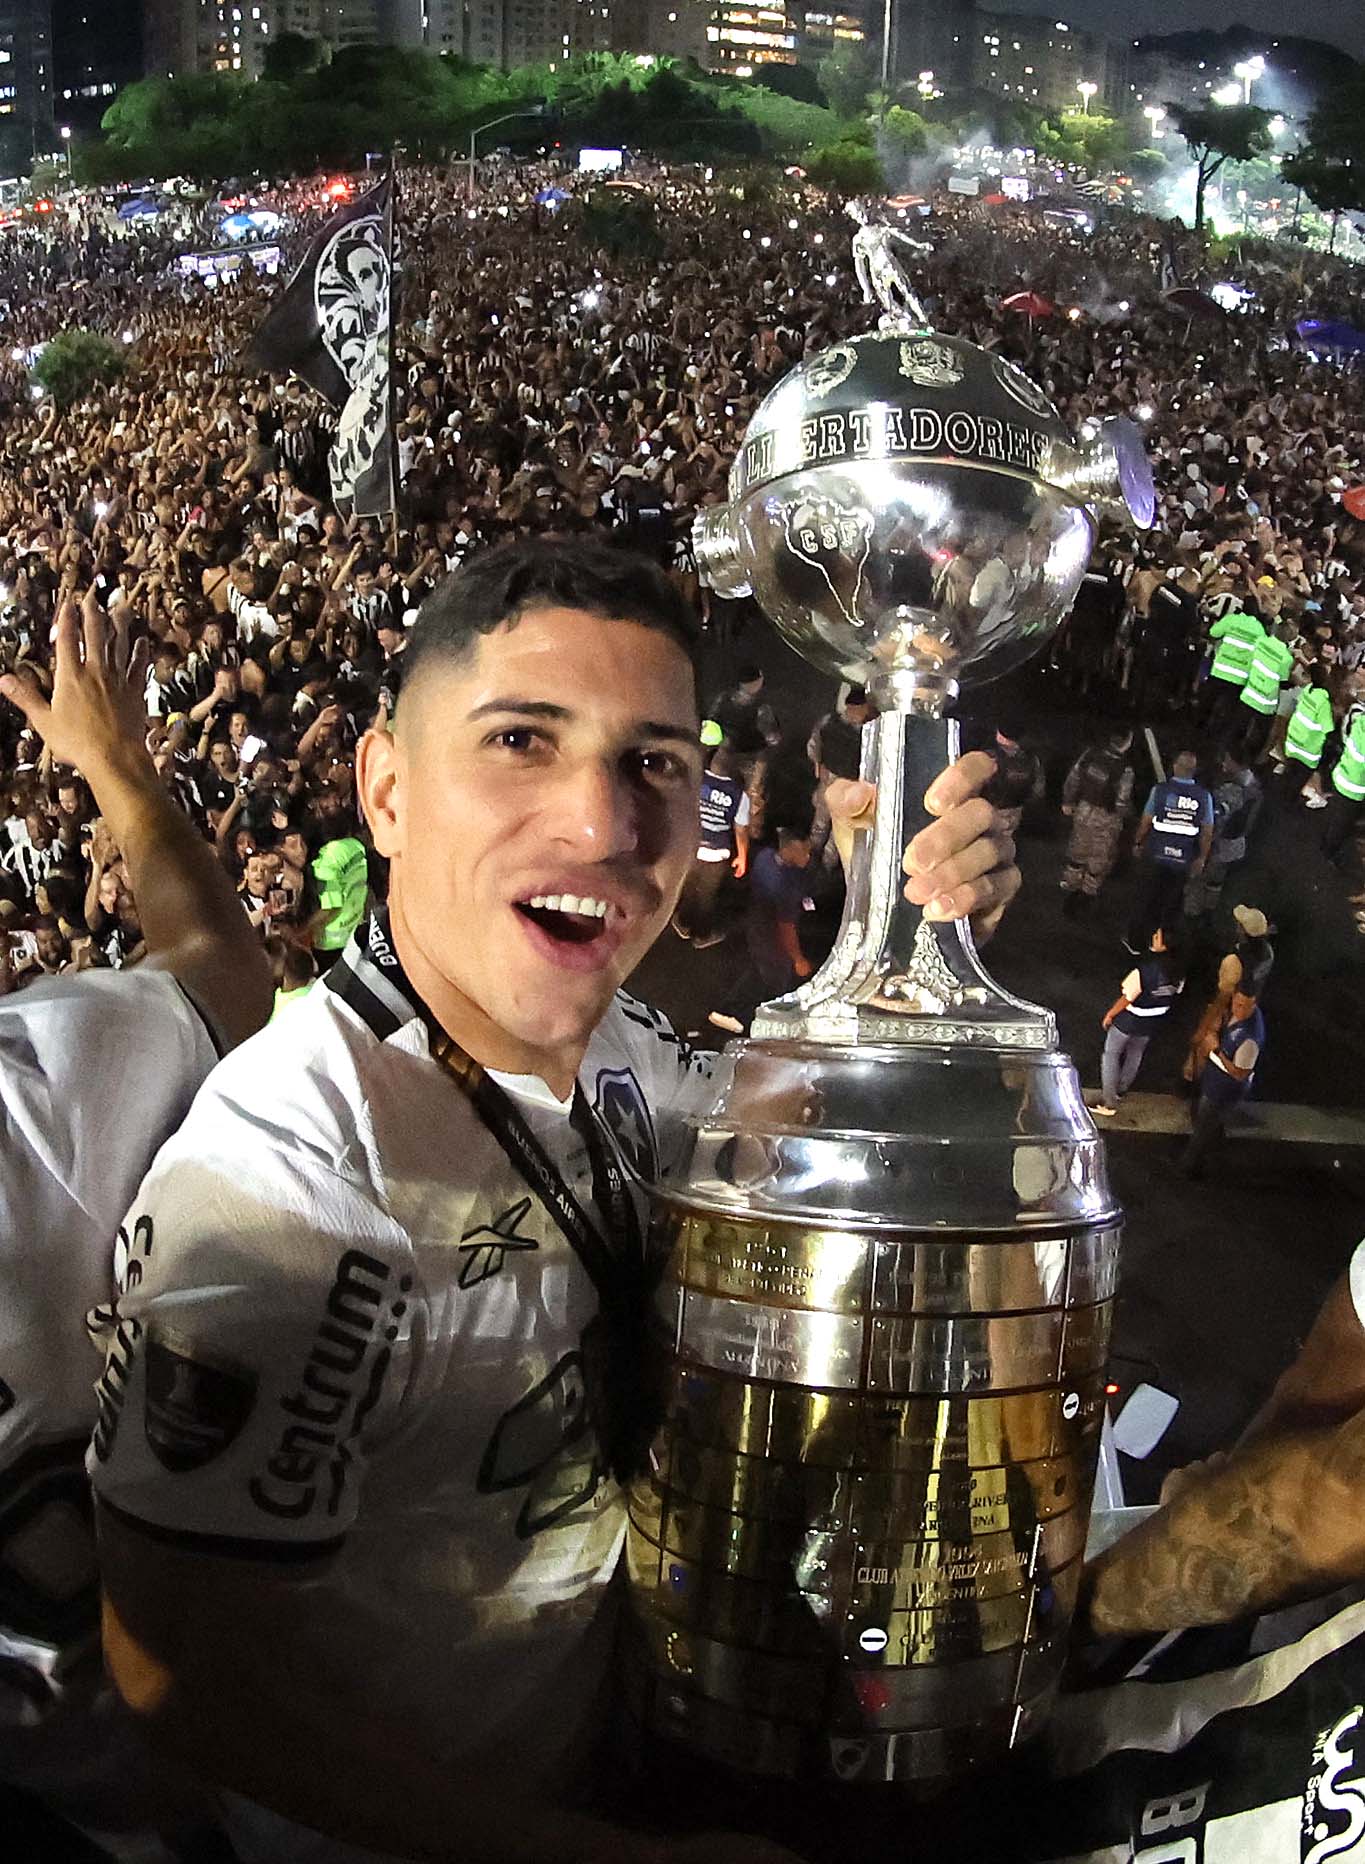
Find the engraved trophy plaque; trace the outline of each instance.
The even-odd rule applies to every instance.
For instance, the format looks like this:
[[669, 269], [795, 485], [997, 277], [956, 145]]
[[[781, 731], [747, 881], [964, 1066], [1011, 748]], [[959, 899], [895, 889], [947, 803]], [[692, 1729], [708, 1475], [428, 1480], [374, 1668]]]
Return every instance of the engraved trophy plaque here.
[[794, 1779], [929, 1783], [999, 1760], [1044, 1721], [1059, 1678], [1081, 1567], [1097, 1453], [1120, 1230], [1099, 1141], [1049, 1013], [1006, 992], [983, 969], [967, 923], [933, 924], [903, 898], [901, 860], [931, 780], [957, 753], [957, 725], [944, 715], [963, 682], [991, 679], [1042, 647], [1066, 615], [1087, 566], [1100, 509], [1152, 522], [1153, 486], [1136, 428], [1117, 420], [1078, 448], [1045, 393], [1005, 358], [928, 327], [897, 250], [904, 236], [864, 222], [853, 240], [858, 274], [880, 327], [804, 360], [757, 411], [731, 475], [729, 502], [697, 522], [701, 573], [722, 595], [752, 594], [783, 635], [818, 668], [867, 686], [879, 714], [864, 730], [863, 774], [879, 785], [875, 823], [856, 845], [841, 932], [825, 967], [792, 994], [760, 1007], [750, 1038], [730, 1045], [726, 1086], [697, 1127], [691, 1173], [654, 1200], [670, 1259], [659, 1300], [673, 1349], [666, 1420], [630, 1500], [630, 1688], [647, 1729], [734, 1768]]

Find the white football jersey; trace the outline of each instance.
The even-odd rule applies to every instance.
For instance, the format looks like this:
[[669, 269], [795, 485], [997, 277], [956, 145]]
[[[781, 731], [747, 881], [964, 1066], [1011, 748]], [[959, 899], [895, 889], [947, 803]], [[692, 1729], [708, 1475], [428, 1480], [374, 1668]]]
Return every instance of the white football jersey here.
[[[94, 1382], [100, 1368], [85, 1331], [85, 1315], [113, 1297], [113, 1239], [128, 1202], [158, 1148], [176, 1127], [218, 1056], [204, 1020], [170, 973], [141, 967], [119, 974], [95, 971], [34, 984], [0, 1001], [0, 1507], [0, 1777], [16, 1777], [3, 1731], [17, 1725], [29, 1728], [54, 1712], [74, 1661], [97, 1650], [98, 1600], [83, 1457], [95, 1416]], [[36, 1750], [29, 1735], [21, 1747], [26, 1758]]]
[[[603, 1595], [621, 1551], [625, 1508], [599, 1446], [583, 1352], [599, 1298], [572, 1248], [456, 1084], [430, 1055], [426, 1025], [383, 967], [394, 960], [381, 931], [363, 928], [322, 987], [216, 1068], [138, 1192], [123, 1230], [118, 1308], [89, 1466], [100, 1499], [129, 1522], [184, 1545], [288, 1563], [309, 1557], [309, 1594], [369, 1713], [395, 1729], [418, 1717], [427, 1745], [464, 1769], [512, 1751], [528, 1789], [569, 1787], [609, 1654]], [[710, 1094], [710, 1057], [689, 1051], [658, 1013], [619, 995], [592, 1039], [579, 1079], [635, 1182], [669, 1172], [684, 1142], [683, 1112]], [[591, 1166], [568, 1111], [538, 1079], [497, 1077], [583, 1207], [592, 1209]]]

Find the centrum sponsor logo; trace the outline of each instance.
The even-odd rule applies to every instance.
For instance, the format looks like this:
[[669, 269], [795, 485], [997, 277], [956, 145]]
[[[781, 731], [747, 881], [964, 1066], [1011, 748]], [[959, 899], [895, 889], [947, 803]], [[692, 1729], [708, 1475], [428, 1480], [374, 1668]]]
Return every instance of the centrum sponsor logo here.
[[[319, 1478], [324, 1471], [328, 1480], [327, 1513], [337, 1514], [350, 1458], [349, 1444], [378, 1400], [397, 1329], [392, 1323], [384, 1327], [380, 1346], [373, 1354], [367, 1380], [356, 1396], [357, 1381], [383, 1312], [390, 1266], [360, 1251], [349, 1250], [341, 1256], [326, 1303], [326, 1317], [319, 1325], [295, 1390], [280, 1400], [280, 1409], [290, 1418], [262, 1472], [250, 1479], [248, 1490], [258, 1507], [272, 1516], [298, 1520], [311, 1513], [319, 1501]], [[406, 1306], [401, 1297], [389, 1304], [388, 1315], [396, 1321]], [[397, 1284], [400, 1297], [411, 1289], [411, 1278], [403, 1276]]]

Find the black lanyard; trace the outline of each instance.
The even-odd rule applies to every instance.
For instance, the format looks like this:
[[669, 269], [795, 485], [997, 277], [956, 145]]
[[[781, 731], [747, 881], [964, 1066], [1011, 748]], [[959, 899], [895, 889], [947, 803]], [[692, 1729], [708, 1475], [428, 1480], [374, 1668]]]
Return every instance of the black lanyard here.
[[409, 982], [398, 960], [385, 909], [380, 909], [357, 931], [355, 956], [349, 951], [328, 977], [327, 984], [354, 1007], [381, 1038], [400, 1024], [366, 981], [365, 967], [372, 965], [426, 1023], [431, 1055], [459, 1087], [512, 1165], [541, 1201], [573, 1249], [613, 1322], [640, 1326], [647, 1257], [638, 1212], [616, 1149], [577, 1081], [568, 1117], [588, 1153], [593, 1200], [607, 1228], [585, 1209], [511, 1097], [436, 1021]]
[[569, 1117], [588, 1154], [595, 1203], [607, 1220], [606, 1232], [584, 1208], [507, 1092], [442, 1029], [430, 1029], [431, 1054], [466, 1095], [488, 1131], [526, 1183], [537, 1194], [578, 1257], [606, 1309], [618, 1318], [635, 1320], [635, 1306], [641, 1295], [645, 1253], [638, 1213], [618, 1157], [580, 1086], [576, 1082]]

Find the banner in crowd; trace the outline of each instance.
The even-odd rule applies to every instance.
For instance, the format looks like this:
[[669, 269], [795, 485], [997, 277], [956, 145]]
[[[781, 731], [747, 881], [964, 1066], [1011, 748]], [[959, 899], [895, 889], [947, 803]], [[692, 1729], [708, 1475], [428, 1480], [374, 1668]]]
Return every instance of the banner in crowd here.
[[328, 460], [333, 496], [359, 516], [383, 516], [395, 509], [396, 485], [392, 385], [394, 269], [394, 187], [391, 173], [373, 189], [329, 219], [248, 347], [247, 358], [268, 371], [298, 375], [339, 411], [337, 434]]
[[1054, 1778], [1028, 1824], [1031, 1841], [1018, 1855], [1034, 1864], [1275, 1864], [1365, 1864], [1365, 1604], [1357, 1601], [1280, 1648], [1228, 1668], [1169, 1681], [1135, 1681], [1063, 1700], [1052, 1734]]

